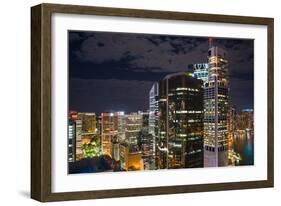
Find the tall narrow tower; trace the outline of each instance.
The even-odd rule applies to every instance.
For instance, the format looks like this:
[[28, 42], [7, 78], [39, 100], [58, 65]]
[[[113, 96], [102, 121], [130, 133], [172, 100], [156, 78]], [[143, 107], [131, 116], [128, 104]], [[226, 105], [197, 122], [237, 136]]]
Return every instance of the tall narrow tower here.
[[227, 156], [228, 148], [227, 121], [227, 116], [229, 100], [229, 89], [228, 68], [228, 64], [226, 52], [223, 49], [213, 45], [213, 39], [209, 37], [208, 63], [209, 67], [208, 81], [207, 85], [204, 90], [204, 167], [211, 167], [224, 166], [228, 164]]

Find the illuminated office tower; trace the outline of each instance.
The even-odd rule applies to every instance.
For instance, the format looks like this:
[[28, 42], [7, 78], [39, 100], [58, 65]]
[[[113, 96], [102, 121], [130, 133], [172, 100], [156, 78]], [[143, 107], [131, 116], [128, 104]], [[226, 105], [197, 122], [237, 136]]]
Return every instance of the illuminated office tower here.
[[101, 143], [102, 153], [105, 155], [109, 155], [111, 158], [112, 156], [112, 143], [113, 137], [117, 135], [118, 133], [118, 116], [113, 113], [101, 113]]
[[75, 137], [75, 122], [73, 120], [69, 119], [68, 126], [68, 162], [74, 162], [76, 159], [75, 142], [76, 142]]
[[77, 119], [76, 122], [76, 160], [78, 160], [82, 159], [83, 155], [82, 146], [82, 121], [81, 119]]
[[229, 91], [228, 68], [228, 62], [226, 58], [226, 52], [222, 49], [216, 46], [212, 46], [211, 41], [210, 42], [210, 47], [208, 51], [208, 62], [209, 68], [208, 85], [204, 89], [204, 156], [204, 167], [213, 167], [224, 166], [228, 164], [227, 158], [228, 144], [227, 117], [229, 105]]
[[94, 113], [88, 113], [80, 112], [79, 114], [78, 112], [76, 123], [76, 160], [79, 160], [85, 157], [82, 155], [84, 154], [83, 149], [83, 145], [90, 144], [90, 142], [96, 141], [95, 142], [96, 144], [100, 144], [100, 141], [98, 137], [97, 136], [97, 125], [96, 114]]
[[75, 133], [75, 148], [74, 146], [75, 152], [75, 157], [74, 161], [80, 160], [82, 157], [81, 139], [82, 133], [82, 120], [80, 119], [82, 114], [75, 111], [70, 111], [69, 114], [69, 119], [75, 127], [75, 129], [73, 130]]
[[151, 134], [152, 142], [152, 155], [155, 160], [156, 143], [156, 139], [158, 135], [159, 114], [159, 85], [157, 81], [156, 83], [154, 83], [149, 93], [149, 131], [148, 131], [150, 136]]
[[150, 139], [148, 138], [148, 134], [149, 126], [148, 128], [149, 120], [149, 113], [147, 112], [140, 112], [138, 113], [142, 115], [142, 124], [141, 129], [137, 138], [138, 145], [142, 152], [149, 153], [151, 150], [152, 152], [152, 145]]
[[158, 95], [159, 93], [158, 108], [158, 135], [156, 135], [155, 144], [155, 163], [156, 169], [163, 169], [168, 168], [168, 148], [167, 150], [168, 139], [166, 134], [167, 128], [167, 104], [166, 87], [165, 80], [164, 82], [163, 80], [159, 82], [159, 88]]
[[142, 157], [144, 165], [144, 169], [146, 170], [150, 170], [155, 169], [155, 160], [154, 153], [153, 148], [154, 150], [154, 144], [152, 134], [149, 134], [149, 113], [147, 112], [142, 112], [142, 129], [141, 129], [139, 137], [138, 142], [139, 147], [142, 153]]
[[192, 77], [188, 72], [181, 72], [165, 76], [163, 80], [159, 82], [159, 111], [160, 115], [159, 120], [159, 134], [157, 138], [156, 157], [156, 165], [158, 169], [167, 168], [184, 168], [203, 167], [203, 94], [202, 81]]
[[96, 131], [96, 114], [94, 113], [83, 113], [82, 122], [82, 128], [83, 132], [91, 133], [95, 133]]
[[137, 151], [139, 150], [138, 139], [139, 136], [142, 128], [143, 118], [141, 113], [131, 113], [126, 115], [126, 129], [125, 134], [126, 140], [128, 143], [130, 147], [130, 151]]
[[208, 81], [208, 74], [209, 70], [208, 72], [209, 67], [207, 63], [199, 63], [195, 64], [192, 64], [188, 66], [188, 72], [192, 74], [192, 76], [198, 79], [201, 79], [203, 82], [203, 86], [206, 86], [206, 84]]
[[125, 112], [118, 112], [114, 114], [118, 116], [118, 142], [123, 142], [125, 141], [125, 137], [126, 123], [126, 117], [124, 113]]

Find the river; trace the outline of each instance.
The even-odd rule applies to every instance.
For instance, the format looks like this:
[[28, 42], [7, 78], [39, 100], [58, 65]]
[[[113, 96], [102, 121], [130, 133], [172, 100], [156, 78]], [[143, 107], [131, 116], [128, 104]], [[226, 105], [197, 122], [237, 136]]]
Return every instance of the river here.
[[233, 148], [234, 152], [240, 155], [241, 159], [240, 161], [236, 163], [237, 167], [239, 165], [254, 165], [254, 138], [253, 131], [243, 131], [238, 133], [237, 132], [234, 136], [233, 143]]

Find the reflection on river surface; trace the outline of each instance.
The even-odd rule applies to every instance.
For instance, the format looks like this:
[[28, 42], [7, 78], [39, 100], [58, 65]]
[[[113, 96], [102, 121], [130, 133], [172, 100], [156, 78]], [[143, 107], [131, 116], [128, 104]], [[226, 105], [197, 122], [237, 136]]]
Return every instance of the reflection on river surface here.
[[234, 151], [234, 154], [240, 158], [240, 160], [235, 162], [235, 165], [254, 165], [254, 134], [252, 130], [241, 130], [234, 133], [233, 141], [231, 145], [230, 150]]

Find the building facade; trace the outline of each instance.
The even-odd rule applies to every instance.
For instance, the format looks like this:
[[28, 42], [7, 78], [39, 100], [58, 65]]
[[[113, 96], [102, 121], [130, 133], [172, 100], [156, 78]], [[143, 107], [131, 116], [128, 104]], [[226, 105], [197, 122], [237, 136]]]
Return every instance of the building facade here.
[[101, 113], [101, 146], [102, 154], [112, 157], [112, 150], [113, 146], [112, 143], [113, 137], [117, 136], [118, 132], [118, 115], [117, 115], [114, 113]]
[[250, 138], [254, 136], [254, 113], [252, 109], [245, 109], [240, 112], [237, 113], [236, 118], [236, 136], [241, 137], [241, 136], [245, 136], [248, 138]]
[[228, 149], [228, 136], [227, 119], [229, 107], [229, 88], [228, 67], [228, 63], [226, 53], [224, 50], [216, 46], [210, 46], [208, 53], [208, 68], [209, 66], [208, 82], [204, 90], [204, 150], [204, 167], [209, 167], [226, 166], [228, 163], [227, 155]]
[[157, 136], [156, 147], [156, 165], [158, 169], [169, 168], [184, 168], [203, 167], [203, 87], [203, 81], [192, 77], [188, 72], [182, 72], [169, 75], [159, 82], [159, 135]]
[[82, 143], [82, 121], [81, 119], [77, 119], [76, 122], [76, 160], [79, 160], [83, 158]]
[[141, 153], [142, 151], [142, 157], [145, 171], [146, 170], [151, 170], [155, 169], [155, 163], [154, 140], [152, 134], [149, 133], [149, 112], [142, 112], [142, 129], [141, 129], [138, 142]]
[[143, 163], [142, 155], [141, 151], [130, 151], [130, 146], [125, 141], [124, 143], [120, 143], [120, 165], [123, 170], [128, 171], [144, 170]]
[[140, 150], [139, 145], [138, 138], [139, 140], [140, 133], [142, 129], [143, 121], [143, 117], [142, 113], [138, 112], [139, 113], [130, 113], [126, 115], [126, 122], [125, 137], [126, 141], [129, 145], [130, 149], [130, 151], [138, 151]]
[[149, 113], [148, 132], [151, 138], [153, 163], [152, 167], [155, 168], [155, 164], [156, 146], [156, 140], [159, 134], [158, 132], [159, 130], [159, 83], [157, 82], [152, 85], [152, 87], [149, 93]]
[[76, 143], [75, 126], [75, 122], [73, 120], [69, 119], [68, 124], [68, 162], [75, 162], [76, 160]]
[[83, 119], [82, 124], [82, 131], [85, 133], [95, 133], [97, 129], [96, 128], [97, 125], [96, 120], [96, 114], [94, 113], [81, 113], [82, 121]]
[[116, 113], [118, 117], [118, 142], [124, 142], [126, 139], [125, 133], [126, 129], [126, 116], [124, 112], [121, 111]]
[[118, 136], [114, 136], [112, 140], [112, 159], [116, 160], [114, 161], [119, 161], [120, 159], [120, 144], [118, 138]]

